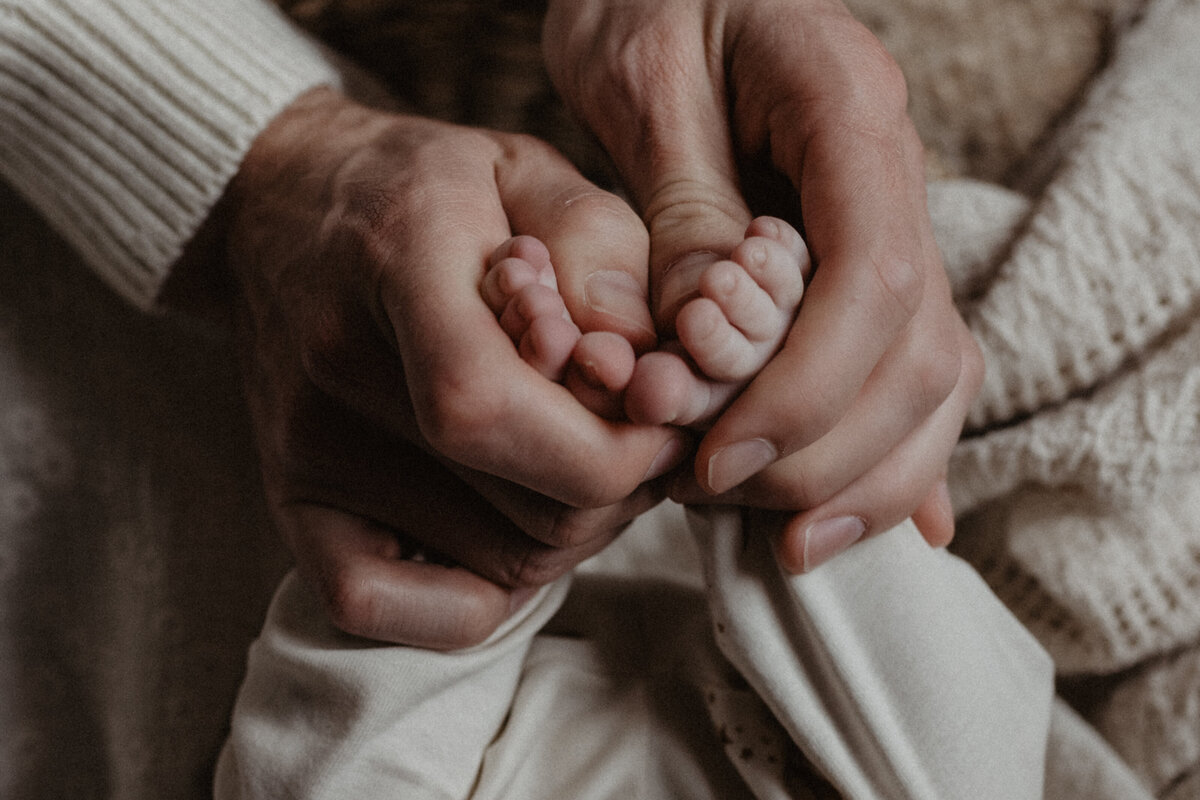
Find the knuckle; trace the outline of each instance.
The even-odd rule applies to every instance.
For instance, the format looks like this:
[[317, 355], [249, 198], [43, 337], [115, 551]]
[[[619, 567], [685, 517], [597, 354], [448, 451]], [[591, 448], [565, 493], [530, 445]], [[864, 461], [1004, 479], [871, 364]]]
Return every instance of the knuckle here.
[[726, 182], [718, 180], [711, 181], [687, 176], [667, 176], [663, 178], [653, 189], [645, 206], [644, 219], [652, 239], [676, 238], [681, 234], [694, 234], [698, 230], [710, 238], [712, 229], [709, 225], [713, 219], [725, 220], [730, 231], [744, 228], [746, 213], [741, 199], [726, 187]]
[[624, 238], [633, 237], [637, 240], [644, 241], [649, 239], [639, 217], [624, 200], [591, 184], [580, 184], [563, 190], [554, 198], [553, 205], [561, 216], [570, 217], [575, 225], [583, 226], [586, 232], [601, 237], [618, 235]]
[[604, 104], [614, 101], [624, 102], [623, 108], [643, 108], [641, 101], [648, 90], [667, 90], [667, 96], [676, 96], [671, 87], [682, 87], [688, 79], [686, 66], [678, 56], [691, 50], [690, 44], [680, 38], [682, 33], [677, 26], [652, 23], [631, 31], [619, 39], [614, 51], [604, 62], [608, 67], [598, 80], [589, 81], [591, 100], [596, 101], [595, 108], [613, 108]]
[[874, 35], [868, 33], [862, 52], [864, 74], [870, 77], [868, 83], [874, 87], [874, 97], [868, 98], [894, 113], [902, 114], [906, 113], [908, 98], [908, 91], [906, 78], [899, 64]]
[[372, 235], [387, 229], [392, 222], [400, 215], [401, 203], [399, 196], [390, 186], [373, 180], [351, 180], [339, 183], [333, 209], [337, 219], [357, 233], [362, 240], [369, 242], [373, 239]]
[[475, 454], [489, 433], [502, 429], [505, 415], [503, 398], [497, 392], [480, 392], [477, 375], [474, 379], [469, 375], [470, 369], [444, 368], [431, 377], [425, 400], [416, 409], [417, 423], [422, 435], [439, 452], [455, 460], [466, 461], [468, 456]]
[[872, 259], [874, 275], [888, 302], [894, 304], [902, 313], [906, 319], [910, 319], [916, 314], [924, 295], [924, 275], [915, 263], [905, 258], [888, 257]]
[[916, 404], [918, 414], [923, 417], [941, 405], [956, 387], [962, 374], [963, 361], [958, 349], [937, 348], [926, 350], [919, 358], [913, 372], [913, 381], [916, 388]]
[[849, 17], [843, 17], [846, 24], [842, 33], [847, 45], [838, 51], [844, 59], [853, 53], [853, 60], [840, 62], [845, 75], [845, 83], [839, 98], [842, 108], [860, 118], [892, 118], [907, 114], [908, 92], [906, 78], [900, 66], [877, 37], [861, 23]]

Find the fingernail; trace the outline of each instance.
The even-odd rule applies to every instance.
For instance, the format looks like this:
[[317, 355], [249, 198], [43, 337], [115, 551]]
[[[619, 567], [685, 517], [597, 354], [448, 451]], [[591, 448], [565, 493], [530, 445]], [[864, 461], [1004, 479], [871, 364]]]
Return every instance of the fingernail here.
[[658, 478], [676, 467], [684, 458], [688, 443], [685, 437], [675, 436], [667, 442], [654, 459], [642, 480], [643, 483]]
[[707, 473], [708, 488], [715, 494], [719, 494], [739, 484], [775, 461], [778, 455], [774, 446], [765, 439], [757, 438], [721, 447], [709, 459]]
[[594, 310], [611, 315], [627, 322], [634, 327], [654, 335], [654, 329], [648, 324], [649, 317], [648, 300], [640, 285], [632, 276], [624, 272], [613, 270], [593, 272], [586, 279], [584, 285], [584, 302]]
[[866, 530], [866, 524], [863, 519], [853, 516], [845, 516], [820, 521], [813, 524], [805, 531], [803, 547], [804, 553], [804, 571], [808, 572], [828, 561], [862, 538]]

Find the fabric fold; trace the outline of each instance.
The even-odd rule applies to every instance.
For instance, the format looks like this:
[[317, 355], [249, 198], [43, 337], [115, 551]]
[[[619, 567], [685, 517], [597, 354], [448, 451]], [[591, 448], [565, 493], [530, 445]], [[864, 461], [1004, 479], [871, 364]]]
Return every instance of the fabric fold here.
[[744, 534], [739, 513], [729, 509], [690, 514], [700, 544], [718, 646], [763, 698], [806, 756], [846, 797], [857, 799], [1041, 798], [1053, 686], [1053, 665], [1044, 650], [1004, 607], [969, 566], [944, 551], [928, 548], [911, 522], [866, 541], [808, 575], [786, 577], [775, 562], [767, 537]]

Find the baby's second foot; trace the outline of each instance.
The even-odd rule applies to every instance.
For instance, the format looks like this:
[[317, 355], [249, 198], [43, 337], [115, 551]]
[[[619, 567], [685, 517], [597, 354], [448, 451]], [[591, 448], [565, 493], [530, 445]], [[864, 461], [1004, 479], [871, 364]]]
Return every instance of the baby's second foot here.
[[544, 376], [555, 381], [561, 381], [570, 356], [580, 338], [580, 331], [571, 320], [560, 294], [547, 249], [538, 239], [527, 236], [517, 236], [505, 242], [490, 256], [480, 289], [485, 301], [498, 318], [501, 326], [517, 346], [522, 358]]
[[637, 423], [701, 424], [714, 418], [779, 349], [791, 325], [812, 267], [807, 248], [798, 232], [784, 220], [761, 216], [749, 224], [745, 238], [726, 259], [716, 259], [698, 275], [698, 296], [682, 305], [674, 320], [678, 346], [640, 357], [626, 391], [625, 411]]

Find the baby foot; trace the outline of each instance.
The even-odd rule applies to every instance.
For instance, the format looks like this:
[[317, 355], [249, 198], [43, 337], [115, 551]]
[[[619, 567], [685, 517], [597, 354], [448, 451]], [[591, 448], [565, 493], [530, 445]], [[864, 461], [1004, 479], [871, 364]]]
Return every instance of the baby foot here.
[[552, 381], [561, 381], [570, 356], [581, 336], [579, 329], [571, 320], [557, 287], [557, 283], [546, 246], [531, 236], [517, 236], [505, 242], [491, 254], [481, 285], [481, 293], [485, 301], [498, 318], [500, 325], [516, 345], [521, 358]]
[[522, 358], [547, 378], [564, 384], [586, 408], [603, 417], [614, 419], [623, 417], [621, 394], [633, 374], [636, 358], [631, 343], [619, 334], [604, 331], [581, 334], [571, 319], [560, 294], [549, 254], [543, 243], [531, 236], [517, 236], [505, 242], [491, 255], [481, 286], [481, 294], [499, 321], [501, 326], [517, 346]]
[[812, 267], [808, 251], [798, 232], [789, 223], [770, 217], [760, 217], [749, 224], [745, 238], [726, 259], [715, 258], [697, 277], [698, 296], [685, 303], [674, 318], [677, 343], [639, 358], [625, 392], [625, 410], [630, 419], [638, 423], [689, 425], [711, 421], [779, 349], [791, 325]]

